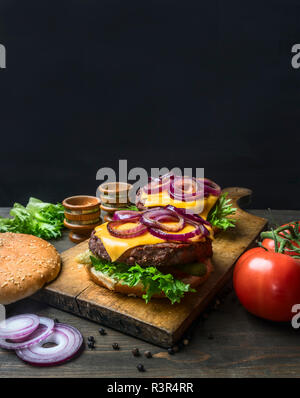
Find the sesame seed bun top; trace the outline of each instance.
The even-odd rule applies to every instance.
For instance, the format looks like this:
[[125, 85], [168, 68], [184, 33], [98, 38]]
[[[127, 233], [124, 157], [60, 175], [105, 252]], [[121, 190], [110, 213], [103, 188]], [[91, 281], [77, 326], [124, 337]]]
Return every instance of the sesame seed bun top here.
[[28, 234], [11, 233], [0, 233], [0, 304], [8, 304], [20, 300], [33, 294], [38, 290], [43, 287], [45, 283], [49, 282], [56, 278], [60, 270], [61, 264], [60, 257], [54, 246], [42, 239]]

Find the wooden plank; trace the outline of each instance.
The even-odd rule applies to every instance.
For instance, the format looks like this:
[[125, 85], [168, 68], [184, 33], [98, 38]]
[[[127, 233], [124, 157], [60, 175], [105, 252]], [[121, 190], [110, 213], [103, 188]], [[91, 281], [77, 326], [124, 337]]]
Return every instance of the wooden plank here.
[[74, 261], [76, 255], [87, 249], [87, 240], [61, 253], [62, 264], [62, 268], [58, 278], [46, 287], [35, 294], [34, 298], [38, 299], [56, 307], [75, 313], [79, 313], [79, 310], [76, 299], [83, 291], [93, 284], [89, 279], [83, 266], [81, 266]]
[[251, 191], [244, 188], [228, 188], [224, 190], [228, 192], [238, 210], [234, 217], [237, 221], [235, 228], [218, 234], [213, 244], [214, 255], [212, 260], [214, 265], [215, 271], [205, 284], [198, 289], [197, 293], [188, 294], [181, 303], [172, 305], [166, 300], [160, 299], [154, 299], [148, 304], [139, 298], [129, 297], [112, 292], [89, 281], [83, 268], [79, 268], [74, 259], [76, 255], [87, 247], [87, 241], [62, 253], [63, 269], [57, 280], [38, 293], [37, 297], [42, 300], [61, 309], [72, 312], [84, 317], [161, 346], [166, 347], [175, 343], [208, 303], [231, 276], [233, 266], [238, 257], [249, 247], [253, 244], [257, 236], [264, 228], [267, 222], [264, 218], [257, 217], [242, 210], [238, 206], [238, 200], [251, 196]]
[[[34, 313], [54, 319], [58, 318], [61, 322], [69, 324], [79, 329], [86, 340], [88, 336], [95, 335], [96, 342], [94, 350], [85, 349], [81, 356], [61, 366], [47, 367], [33, 367], [20, 361], [13, 351], [0, 350], [0, 378], [20, 378], [36, 377], [51, 378], [68, 377], [72, 378], [135, 377], [149, 378], [158, 377], [191, 377], [191, 371], [194, 377], [299, 377], [300, 367], [299, 330], [293, 329], [289, 323], [285, 324], [266, 321], [249, 314], [236, 299], [234, 291], [231, 291], [221, 302], [217, 309], [210, 312], [207, 318], [196, 320], [193, 325], [193, 336], [188, 345], [183, 347], [176, 355], [169, 355], [165, 350], [146, 342], [106, 327], [106, 335], [102, 336], [98, 334], [99, 325], [95, 323], [69, 313], [30, 299], [25, 299], [7, 306], [7, 315], [11, 316], [23, 313]], [[300, 219], [300, 210], [272, 210], [275, 220], [281, 224]], [[74, 245], [68, 241], [68, 237], [66, 233], [63, 238], [54, 242], [58, 249], [62, 246], [63, 251]], [[270, 214], [265, 210], [250, 210], [253, 214], [271, 219]], [[138, 347], [142, 355], [136, 358], [132, 356], [131, 349]], [[139, 362], [144, 364], [146, 372], [142, 373], [138, 372], [136, 367]], [[143, 354], [148, 350], [152, 352], [154, 358], [146, 359]], [[0, 208], [0, 216], [7, 216], [9, 209]], [[116, 341], [120, 347], [119, 351], [112, 350], [112, 345]]]

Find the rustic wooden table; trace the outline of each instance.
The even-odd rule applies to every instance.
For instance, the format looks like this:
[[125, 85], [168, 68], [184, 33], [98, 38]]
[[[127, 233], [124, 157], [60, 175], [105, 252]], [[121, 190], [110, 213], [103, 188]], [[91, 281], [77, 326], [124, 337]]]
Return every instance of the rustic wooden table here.
[[[99, 325], [92, 322], [61, 311], [31, 299], [27, 299], [11, 305], [7, 306], [7, 316], [29, 312], [58, 319], [76, 327], [82, 332], [85, 340], [91, 335], [95, 336], [96, 342], [95, 349], [91, 350], [86, 347], [81, 356], [66, 364], [51, 368], [39, 368], [28, 365], [19, 360], [13, 352], [0, 350], [0, 376], [25, 378], [32, 377], [65, 377], [80, 378], [91, 377], [95, 378], [108, 377], [298, 377], [300, 373], [300, 358], [299, 331], [292, 328], [290, 324], [274, 323], [257, 318], [246, 312], [237, 300], [232, 289], [215, 311], [210, 312], [207, 317], [200, 319], [194, 324], [193, 335], [188, 345], [174, 355], [169, 355], [167, 351], [163, 349], [113, 330], [106, 328], [107, 334], [103, 337], [98, 333]], [[300, 211], [273, 210], [274, 220], [280, 224], [300, 218]], [[65, 231], [63, 239], [53, 243], [59, 251], [65, 250], [73, 245], [69, 240]], [[151, 351], [154, 356], [150, 359], [143, 356], [137, 358], [133, 357], [131, 350], [137, 346], [142, 354], [147, 350]], [[253, 214], [264, 217], [269, 218], [268, 212], [263, 210], [250, 210]], [[140, 363], [144, 364], [146, 372], [140, 374], [135, 366]], [[112, 345], [116, 341], [120, 347], [119, 351], [112, 350]], [[1, 208], [0, 215], [7, 216], [9, 209]]]

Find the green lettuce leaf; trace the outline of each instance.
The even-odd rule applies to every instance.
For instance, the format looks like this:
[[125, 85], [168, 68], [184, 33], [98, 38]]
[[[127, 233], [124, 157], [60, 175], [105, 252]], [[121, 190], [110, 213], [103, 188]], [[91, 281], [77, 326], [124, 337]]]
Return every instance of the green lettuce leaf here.
[[230, 227], [234, 227], [235, 225], [236, 220], [231, 218], [226, 217], [235, 213], [237, 209], [232, 207], [232, 206], [231, 200], [226, 198], [228, 194], [226, 191], [225, 193], [221, 195], [217, 203], [216, 204], [209, 213], [207, 219], [212, 225], [212, 226], [225, 230], [229, 228]]
[[90, 257], [91, 261], [96, 270], [101, 272], [122, 283], [132, 287], [140, 283], [142, 284], [145, 290], [145, 293], [142, 298], [148, 303], [154, 294], [163, 292], [165, 295], [172, 303], [179, 302], [184, 295], [185, 292], [195, 292], [195, 290], [190, 288], [189, 284], [185, 284], [179, 280], [175, 279], [171, 274], [163, 274], [155, 267], [150, 267], [144, 268], [136, 263], [134, 266], [129, 267], [128, 265], [120, 263], [111, 263], [92, 256]]
[[134, 205], [129, 205], [123, 210], [138, 211], [140, 210]]
[[26, 207], [16, 202], [10, 212], [11, 218], [4, 218], [0, 217], [0, 232], [10, 232], [30, 234], [37, 236], [44, 239], [54, 239], [60, 237], [64, 226], [63, 224], [64, 216], [64, 207], [60, 204], [56, 204], [47, 203], [35, 198], [30, 198], [30, 199]]

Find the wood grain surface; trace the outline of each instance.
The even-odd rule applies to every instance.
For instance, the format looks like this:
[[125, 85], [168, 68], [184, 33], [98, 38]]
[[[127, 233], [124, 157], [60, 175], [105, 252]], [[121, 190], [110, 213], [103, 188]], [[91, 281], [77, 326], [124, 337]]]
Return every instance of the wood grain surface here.
[[48, 286], [40, 291], [35, 297], [40, 300], [64, 310], [71, 312], [155, 344], [165, 347], [171, 346], [178, 341], [184, 332], [231, 276], [232, 267], [237, 259], [254, 241], [266, 224], [266, 220], [250, 214], [240, 209], [238, 205], [238, 199], [249, 197], [251, 191], [244, 188], [229, 188], [225, 189], [237, 210], [234, 217], [237, 221], [235, 228], [218, 233], [213, 243], [213, 260], [214, 272], [206, 282], [198, 288], [196, 293], [187, 294], [181, 302], [173, 305], [166, 299], [153, 299], [147, 304], [140, 298], [128, 296], [113, 292], [98, 285], [89, 280], [84, 268], [77, 264], [75, 258], [80, 253], [87, 249], [88, 245], [87, 241], [80, 244], [62, 253], [62, 270], [60, 276]]
[[[105, 327], [107, 334], [101, 337], [98, 332], [99, 324], [31, 299], [22, 300], [6, 307], [7, 316], [31, 312], [39, 315], [57, 319], [76, 327], [82, 332], [85, 342], [90, 335], [95, 336], [96, 342], [94, 350], [85, 349], [81, 356], [61, 366], [46, 368], [33, 367], [24, 363], [12, 352], [0, 350], [0, 377], [16, 378], [41, 377], [51, 378], [62, 377], [80, 378], [127, 377], [145, 377], [149, 378], [162, 377], [168, 378], [185, 377], [288, 377], [300, 377], [300, 361], [299, 330], [293, 329], [289, 323], [274, 323], [260, 319], [248, 313], [239, 303], [233, 291], [229, 291], [218, 307], [198, 318], [191, 326], [193, 333], [189, 343], [174, 355], [169, 355], [166, 350], [109, 328]], [[300, 220], [300, 211], [292, 210], [273, 210], [272, 213], [276, 223], [281, 224], [295, 220]], [[68, 240], [68, 232], [65, 231], [62, 239], [52, 242], [60, 252], [75, 245]], [[249, 210], [253, 214], [271, 220], [268, 210]], [[142, 355], [138, 358], [132, 357], [131, 349], [138, 347]], [[143, 363], [146, 370], [143, 374], [138, 372], [136, 367], [138, 363]], [[143, 352], [149, 349], [154, 356], [150, 359], [145, 358]], [[0, 216], [7, 216], [9, 208], [0, 208]], [[120, 351], [114, 351], [111, 347], [115, 341], [120, 345]], [[225, 288], [230, 290], [230, 281]]]

